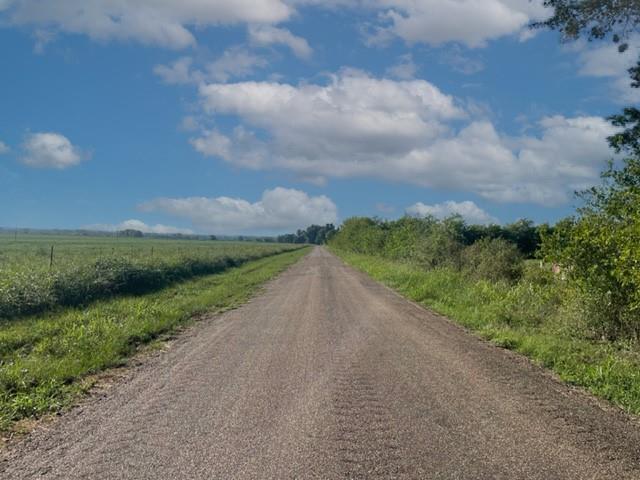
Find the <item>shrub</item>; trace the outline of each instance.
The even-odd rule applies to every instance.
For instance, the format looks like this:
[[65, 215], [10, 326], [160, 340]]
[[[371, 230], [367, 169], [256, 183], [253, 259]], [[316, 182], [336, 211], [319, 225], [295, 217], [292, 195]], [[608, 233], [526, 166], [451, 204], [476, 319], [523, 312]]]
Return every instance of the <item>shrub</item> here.
[[385, 240], [385, 231], [381, 222], [376, 219], [372, 219], [364, 217], [355, 217], [345, 220], [340, 229], [340, 235], [334, 235], [331, 241], [336, 247], [357, 253], [374, 255], [378, 255], [383, 252]]
[[429, 234], [418, 239], [413, 256], [414, 262], [426, 269], [431, 269], [443, 267], [447, 267], [459, 270], [461, 262], [461, 254], [463, 250], [463, 245], [457, 236], [455, 232], [448, 229], [446, 225], [438, 224], [433, 228]]
[[544, 324], [550, 324], [557, 320], [558, 312], [566, 298], [566, 289], [561, 280], [552, 273], [550, 268], [541, 266], [534, 262], [525, 264], [520, 280], [508, 288], [498, 301], [499, 305], [498, 317], [502, 321], [512, 326], [519, 325], [539, 327]]
[[554, 231], [543, 236], [543, 254], [548, 261], [560, 264], [568, 274], [568, 279], [579, 291], [582, 297], [578, 303], [584, 311], [590, 327], [595, 334], [611, 339], [623, 337], [640, 337], [640, 251], [638, 247], [640, 240], [640, 159], [631, 158], [625, 160], [619, 169], [612, 162], [603, 175], [602, 184], [579, 194], [585, 202], [577, 217], [559, 222]]
[[462, 262], [463, 268], [472, 277], [476, 279], [482, 279], [495, 282], [502, 281], [512, 282], [520, 278], [523, 268], [523, 259], [522, 255], [515, 244], [502, 239], [491, 239], [485, 238], [464, 249], [462, 253]]

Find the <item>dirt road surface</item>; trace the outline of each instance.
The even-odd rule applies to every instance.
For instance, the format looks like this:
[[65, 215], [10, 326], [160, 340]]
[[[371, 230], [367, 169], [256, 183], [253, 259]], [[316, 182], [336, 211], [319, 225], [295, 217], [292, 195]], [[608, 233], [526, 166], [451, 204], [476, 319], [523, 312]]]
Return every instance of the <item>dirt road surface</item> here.
[[640, 479], [640, 428], [637, 422], [614, 409], [603, 409], [595, 400], [564, 385], [520, 357], [476, 339], [448, 321], [409, 302], [347, 266], [323, 248], [318, 248], [267, 286], [264, 293], [241, 308], [199, 323], [174, 343], [168, 351], [149, 360], [104, 395], [90, 400], [11, 448], [0, 462], [0, 478], [5, 479], [328, 479], [359, 478], [462, 479]]

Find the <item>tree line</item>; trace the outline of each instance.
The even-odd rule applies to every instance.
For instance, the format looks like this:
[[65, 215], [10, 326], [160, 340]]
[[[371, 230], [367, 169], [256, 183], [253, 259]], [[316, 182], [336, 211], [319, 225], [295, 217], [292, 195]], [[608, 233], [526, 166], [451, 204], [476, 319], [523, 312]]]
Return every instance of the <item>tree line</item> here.
[[306, 228], [305, 230], [299, 229], [294, 233], [286, 234], [278, 236], [275, 240], [279, 243], [310, 244], [320, 245], [324, 244], [335, 234], [336, 230], [335, 226], [332, 224], [327, 224], [323, 226], [317, 225], [312, 225]]

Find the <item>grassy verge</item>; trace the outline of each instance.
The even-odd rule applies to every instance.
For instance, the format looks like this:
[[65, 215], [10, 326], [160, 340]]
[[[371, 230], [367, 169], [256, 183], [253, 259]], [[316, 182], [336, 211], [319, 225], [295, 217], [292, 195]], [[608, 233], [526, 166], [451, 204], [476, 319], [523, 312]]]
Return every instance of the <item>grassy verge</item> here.
[[640, 414], [640, 351], [635, 343], [617, 343], [593, 340], [580, 335], [580, 328], [572, 328], [571, 317], [575, 315], [566, 299], [571, 293], [558, 284], [537, 281], [534, 275], [526, 275], [516, 284], [469, 280], [462, 272], [444, 269], [426, 271], [406, 264], [371, 256], [349, 253], [333, 249], [343, 260], [412, 300], [422, 304], [454, 320], [499, 345], [519, 352], [557, 373], [566, 382], [584, 387], [596, 395], [606, 399], [632, 413]]
[[[292, 249], [298, 246], [271, 244], [241, 244], [215, 243], [207, 248], [197, 245], [193, 248], [179, 244], [175, 246], [163, 246], [165, 255], [145, 256], [131, 254], [130, 257], [114, 254], [94, 258], [95, 251], [86, 251], [84, 257], [78, 254], [74, 261], [47, 270], [32, 266], [33, 258], [28, 258], [28, 248], [23, 246], [24, 260], [5, 267], [0, 264], [0, 319], [13, 318], [39, 313], [59, 307], [86, 306], [94, 301], [120, 295], [142, 294], [160, 290], [168, 286], [190, 279], [222, 272], [230, 268], [237, 267], [247, 262]], [[144, 246], [144, 239], [139, 243]]]
[[304, 256], [310, 249], [305, 248], [257, 260], [219, 274], [203, 277], [176, 285], [151, 294], [113, 299], [96, 303], [85, 309], [74, 308], [0, 323], [0, 430], [7, 430], [18, 421], [57, 411], [66, 405], [80, 392], [89, 386], [83, 380], [89, 375], [111, 367], [120, 365], [142, 345], [187, 323], [197, 314], [230, 308], [244, 302], [265, 282]]

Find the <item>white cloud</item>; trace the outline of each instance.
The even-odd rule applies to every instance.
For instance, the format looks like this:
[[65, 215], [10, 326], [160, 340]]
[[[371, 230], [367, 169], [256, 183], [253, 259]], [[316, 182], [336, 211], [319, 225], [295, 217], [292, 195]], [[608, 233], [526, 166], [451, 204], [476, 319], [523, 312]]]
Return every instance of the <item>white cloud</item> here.
[[76, 0], [54, 1], [26, 0], [10, 0], [4, 7], [4, 18], [14, 25], [31, 25], [41, 28], [48, 28], [62, 32], [87, 35], [96, 41], [132, 41], [178, 49], [193, 45], [197, 42], [190, 28], [243, 23], [277, 23], [288, 19], [294, 11], [282, 0], [123, 0]]
[[283, 28], [279, 28], [269, 25], [253, 25], [249, 27], [249, 34], [250, 40], [254, 45], [267, 46], [277, 44], [281, 44], [290, 48], [295, 55], [301, 58], [306, 59], [310, 58], [313, 52], [307, 41], [303, 38], [292, 34], [289, 30]]
[[250, 52], [242, 47], [232, 47], [224, 52], [222, 56], [216, 60], [207, 64], [206, 69], [205, 78], [217, 81], [225, 82], [232, 78], [249, 76], [258, 68], [262, 68], [267, 66], [267, 61], [263, 58]]
[[409, 80], [415, 78], [418, 68], [414, 62], [411, 54], [405, 54], [400, 57], [399, 62], [395, 65], [387, 69], [386, 71], [389, 76], [402, 80]]
[[208, 156], [214, 156], [222, 158], [226, 160], [230, 160], [231, 140], [227, 137], [214, 130], [204, 131], [201, 137], [191, 139], [190, 142], [197, 151]]
[[200, 68], [193, 68], [194, 61], [190, 56], [182, 57], [167, 65], [156, 65], [153, 70], [166, 84], [198, 84], [206, 81], [225, 82], [233, 78], [240, 78], [248, 76], [254, 73], [256, 69], [267, 66], [267, 61], [262, 57], [254, 54], [242, 47], [237, 46], [227, 49], [218, 59], [206, 63]]
[[303, 191], [278, 187], [271, 190], [266, 190], [259, 201], [252, 203], [244, 199], [225, 197], [210, 198], [204, 197], [176, 198], [160, 198], [144, 203], [139, 207], [144, 211], [159, 211], [182, 218], [186, 218], [203, 231], [225, 234], [245, 232], [256, 233], [267, 233], [289, 231], [315, 224], [335, 223], [337, 219], [337, 207], [327, 196], [311, 197]]
[[179, 233], [184, 234], [193, 234], [194, 232], [189, 229], [185, 229], [164, 225], [163, 224], [149, 225], [137, 219], [129, 219], [116, 225], [110, 224], [96, 224], [83, 227], [88, 230], [103, 231], [120, 231], [128, 229], [138, 230], [144, 233], [167, 234], [175, 234]]
[[303, 59], [311, 56], [311, 49], [306, 41], [284, 29], [272, 27], [291, 18], [296, 13], [295, 8], [313, 5], [322, 8], [352, 8], [355, 13], [367, 17], [376, 13], [379, 21], [371, 26], [369, 43], [386, 42], [397, 36], [409, 43], [424, 43], [435, 45], [451, 42], [463, 43], [471, 47], [482, 47], [490, 40], [509, 35], [518, 35], [524, 40], [532, 35], [527, 26], [530, 21], [544, 18], [548, 13], [542, 6], [542, 0], [248, 0], [68, 0], [60, 2], [35, 0], [5, 0], [0, 4], [3, 20], [14, 25], [29, 25], [40, 31], [37, 48], [42, 48], [47, 40], [59, 32], [87, 35], [97, 41], [131, 41], [177, 49], [193, 46], [197, 42], [193, 31], [198, 28], [221, 25], [244, 24], [250, 25], [250, 34], [258, 44], [285, 44]]
[[537, 134], [514, 138], [499, 134], [491, 122], [480, 118], [473, 108], [463, 108], [451, 97], [424, 80], [400, 81], [372, 78], [361, 72], [343, 71], [325, 85], [302, 84], [298, 86], [266, 82], [252, 82], [201, 85], [200, 91], [204, 113], [210, 115], [222, 114], [236, 116], [242, 124], [228, 136], [216, 131], [212, 149], [205, 148], [210, 132], [192, 141], [203, 153], [218, 156], [231, 163], [251, 169], [282, 169], [318, 183], [329, 177], [371, 177], [429, 187], [453, 189], [475, 193], [492, 200], [507, 202], [530, 202], [548, 205], [565, 203], [573, 191], [594, 184], [605, 161], [612, 156], [605, 138], [615, 131], [607, 121], [599, 117], [546, 117], [536, 125]]
[[459, 215], [463, 217], [467, 223], [474, 224], [498, 224], [498, 220], [479, 207], [473, 201], [464, 201], [460, 202], [450, 201], [429, 205], [419, 202], [407, 208], [406, 212], [410, 215], [422, 217], [427, 216], [433, 216], [439, 219], [443, 219], [455, 215]]
[[579, 52], [578, 61], [580, 66], [579, 73], [585, 76], [608, 78], [612, 79], [611, 88], [614, 95], [614, 99], [620, 103], [635, 103], [640, 102], [640, 89], [630, 88], [631, 80], [628, 73], [628, 69], [636, 64], [640, 55], [640, 36], [635, 35], [629, 41], [629, 48], [623, 53], [618, 53], [618, 45], [611, 42], [596, 45], [585, 42], [579, 42], [571, 48]]
[[68, 138], [58, 133], [46, 132], [48, 133], [34, 133], [27, 136], [23, 145], [24, 154], [21, 160], [24, 164], [31, 167], [64, 169], [78, 164], [88, 156], [82, 150], [72, 144]]
[[156, 65], [153, 70], [155, 74], [162, 78], [163, 81], [168, 84], [182, 84], [197, 83], [202, 80], [199, 76], [199, 74], [192, 71], [193, 58], [189, 57], [182, 57], [167, 65]]
[[373, 42], [379, 41], [386, 42], [391, 35], [398, 36], [410, 44], [421, 43], [432, 45], [439, 45], [449, 42], [459, 42], [473, 48], [486, 46], [487, 41], [504, 36], [517, 34], [523, 39], [527, 39], [528, 25], [531, 21], [545, 18], [549, 14], [540, 0], [371, 0], [360, 3], [381, 11], [382, 25], [373, 26]]
[[434, 85], [422, 80], [396, 82], [371, 78], [359, 72], [347, 71], [333, 77], [328, 85], [302, 85], [297, 87], [286, 84], [263, 82], [248, 82], [232, 84], [213, 84], [200, 86], [203, 108], [207, 113], [237, 115], [253, 125], [265, 129], [271, 133], [285, 156], [311, 159], [343, 155], [355, 150], [373, 154], [387, 154], [405, 150], [407, 144], [411, 145], [426, 139], [434, 139], [448, 129], [442, 121], [462, 118], [465, 114], [455, 103], [452, 97], [441, 93]]
[[0, 155], [8, 153], [10, 150], [9, 146], [4, 143], [5, 142], [0, 141]]

